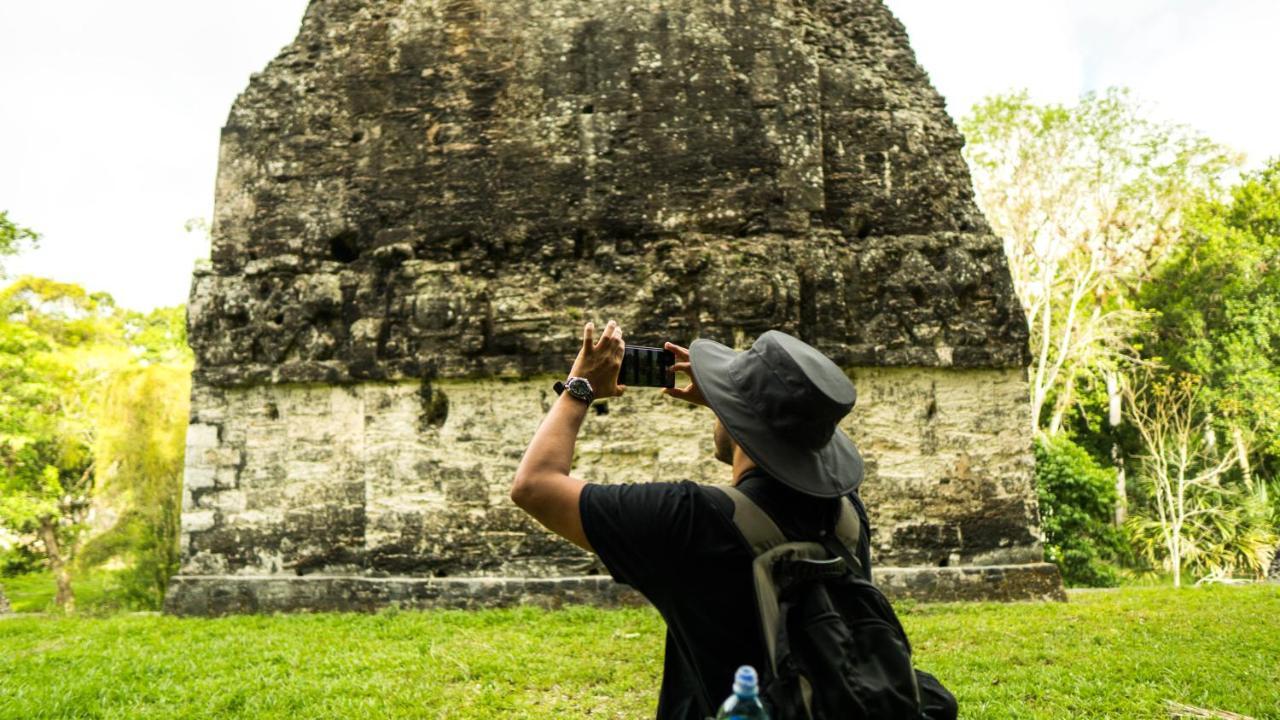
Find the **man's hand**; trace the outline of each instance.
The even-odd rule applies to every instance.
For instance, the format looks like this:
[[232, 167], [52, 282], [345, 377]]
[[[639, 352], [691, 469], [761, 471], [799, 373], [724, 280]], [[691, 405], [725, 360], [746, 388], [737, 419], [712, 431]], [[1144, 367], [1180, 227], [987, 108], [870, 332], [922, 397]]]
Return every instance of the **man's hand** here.
[[689, 351], [685, 348], [668, 342], [664, 344], [664, 349], [672, 352], [675, 356], [676, 362], [672, 367], [673, 371], [687, 375], [689, 379], [689, 384], [683, 387], [663, 388], [662, 393], [698, 405], [709, 406], [700, 389], [696, 386], [692, 372]]
[[597, 343], [593, 339], [595, 325], [589, 321], [583, 328], [583, 344], [570, 372], [571, 376], [585, 378], [590, 384], [597, 399], [620, 396], [626, 391], [626, 386], [616, 384], [623, 360], [625, 346], [621, 329], [616, 322], [610, 320]]

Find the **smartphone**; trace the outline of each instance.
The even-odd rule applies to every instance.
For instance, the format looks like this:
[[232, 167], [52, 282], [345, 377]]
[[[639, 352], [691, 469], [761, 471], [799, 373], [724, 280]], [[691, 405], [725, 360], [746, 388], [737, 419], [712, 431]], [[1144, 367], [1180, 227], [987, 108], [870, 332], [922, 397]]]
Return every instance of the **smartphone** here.
[[617, 382], [622, 385], [648, 387], [661, 387], [674, 388], [675, 372], [671, 369], [675, 362], [674, 354], [670, 351], [660, 348], [626, 345], [623, 360]]

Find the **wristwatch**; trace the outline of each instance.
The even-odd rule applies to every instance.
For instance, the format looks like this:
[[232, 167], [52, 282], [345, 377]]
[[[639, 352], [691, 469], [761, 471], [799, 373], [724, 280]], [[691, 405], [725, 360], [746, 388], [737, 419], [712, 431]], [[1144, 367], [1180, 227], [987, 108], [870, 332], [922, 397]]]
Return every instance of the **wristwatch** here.
[[554, 389], [558, 395], [567, 390], [569, 396], [582, 401], [590, 405], [594, 399], [594, 391], [589, 381], [584, 378], [570, 376], [565, 382], [555, 382]]

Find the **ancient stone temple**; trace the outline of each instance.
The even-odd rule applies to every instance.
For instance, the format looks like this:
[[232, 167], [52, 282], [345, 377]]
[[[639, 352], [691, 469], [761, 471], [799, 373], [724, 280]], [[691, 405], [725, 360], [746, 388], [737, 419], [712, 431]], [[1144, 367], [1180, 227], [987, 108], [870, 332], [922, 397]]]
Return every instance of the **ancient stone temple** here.
[[[863, 494], [873, 512], [878, 580], [894, 594], [938, 598], [1041, 598], [1061, 595], [1057, 572], [1044, 564], [1031, 476], [1025, 321], [1015, 298], [1001, 245], [975, 206], [958, 133], [910, 49], [904, 29], [879, 0], [660, 0], [632, 3], [567, 0], [313, 0], [296, 40], [248, 84], [223, 129], [212, 263], [196, 272], [188, 313], [197, 361], [185, 480], [181, 571], [168, 594], [170, 612], [193, 613], [579, 601], [614, 602], [633, 598], [589, 555], [545, 532], [510, 503], [507, 492], [520, 456], [569, 367], [585, 319], [618, 319], [634, 344], [712, 338], [743, 347], [769, 327], [802, 336], [849, 369], [860, 400], [845, 426], [869, 461]], [[638, 388], [591, 413], [578, 447], [575, 473], [597, 482], [727, 481], [728, 469], [713, 460], [710, 412]]]

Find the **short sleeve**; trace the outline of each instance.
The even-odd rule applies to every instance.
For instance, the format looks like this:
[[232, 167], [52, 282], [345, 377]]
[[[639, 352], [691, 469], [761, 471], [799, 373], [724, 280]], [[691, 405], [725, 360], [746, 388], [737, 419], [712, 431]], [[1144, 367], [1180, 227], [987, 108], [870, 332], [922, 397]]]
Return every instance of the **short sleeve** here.
[[691, 482], [605, 485], [587, 484], [580, 497], [580, 512], [586, 538], [616, 581], [627, 584], [648, 595], [661, 578], [670, 578], [678, 574], [691, 558], [698, 526], [698, 514], [707, 512], [698, 486]]

